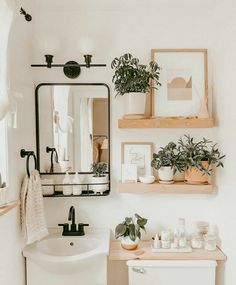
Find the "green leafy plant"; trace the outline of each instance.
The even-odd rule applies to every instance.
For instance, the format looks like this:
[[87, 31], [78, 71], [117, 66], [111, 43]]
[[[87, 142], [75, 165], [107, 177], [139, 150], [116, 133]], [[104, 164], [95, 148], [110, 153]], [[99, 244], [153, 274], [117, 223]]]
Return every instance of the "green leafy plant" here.
[[[115, 90], [117, 93], [117, 95], [123, 95], [127, 93], [133, 92], [137, 92], [146, 93], [150, 91], [151, 87], [151, 80], [153, 80], [155, 86], [161, 85], [159, 81], [159, 77], [160, 73], [159, 72], [160, 68], [156, 61], [151, 61], [148, 66], [139, 64], [139, 59], [133, 57], [129, 52], [119, 58], [115, 57], [111, 64], [112, 69], [114, 69], [115, 73], [112, 80], [115, 85]], [[158, 87], [152, 87], [156, 89]]]
[[104, 177], [106, 172], [108, 168], [108, 167], [107, 163], [103, 162], [99, 162], [99, 163], [94, 162], [92, 165], [91, 169], [93, 173], [93, 176], [96, 177]]
[[115, 238], [117, 239], [121, 237], [130, 237], [130, 238], [133, 242], [138, 237], [140, 240], [141, 236], [141, 230], [145, 231], [145, 226], [147, 223], [147, 219], [145, 218], [143, 218], [137, 214], [136, 213], [134, 218], [130, 217], [126, 217], [124, 221], [116, 226], [115, 231]]
[[174, 174], [177, 170], [181, 172], [184, 170], [184, 165], [182, 157], [177, 146], [174, 142], [169, 142], [165, 147], [161, 147], [161, 148], [158, 152], [153, 154], [153, 159], [151, 163], [151, 166], [156, 169], [158, 170], [159, 169], [162, 167], [170, 167], [174, 170]]
[[[210, 176], [212, 172], [214, 164], [217, 167], [223, 167], [223, 160], [225, 157], [225, 155], [222, 155], [217, 147], [217, 144], [213, 144], [213, 142], [209, 140], [204, 138], [196, 143], [193, 138], [189, 135], [184, 135], [185, 139], [181, 138], [178, 140], [179, 145], [180, 155], [181, 155], [185, 170], [186, 169], [190, 169], [193, 167], [195, 167], [206, 175]], [[203, 165], [203, 161], [209, 162], [207, 167]]]

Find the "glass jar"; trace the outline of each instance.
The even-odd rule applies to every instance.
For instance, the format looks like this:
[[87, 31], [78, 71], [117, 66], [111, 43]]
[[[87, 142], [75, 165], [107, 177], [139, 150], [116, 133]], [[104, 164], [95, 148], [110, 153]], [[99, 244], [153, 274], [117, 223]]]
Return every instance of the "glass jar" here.
[[209, 223], [204, 221], [200, 221], [198, 222], [197, 223], [197, 229], [200, 236], [202, 237], [206, 236], [209, 230]]
[[191, 244], [192, 248], [196, 249], [200, 249], [203, 248], [203, 244], [204, 242], [202, 237], [197, 233], [195, 234], [193, 234], [191, 240]]
[[215, 235], [207, 235], [205, 238], [205, 249], [209, 251], [213, 251], [216, 250], [217, 244], [217, 239]]

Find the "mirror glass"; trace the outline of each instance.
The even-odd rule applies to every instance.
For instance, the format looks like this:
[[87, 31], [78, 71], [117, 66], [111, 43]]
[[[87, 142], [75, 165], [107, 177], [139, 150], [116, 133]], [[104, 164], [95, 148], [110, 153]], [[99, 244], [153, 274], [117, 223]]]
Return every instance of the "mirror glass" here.
[[[37, 87], [36, 92], [36, 112], [37, 150], [40, 173], [51, 172], [57, 173], [69, 171], [70, 172], [91, 172], [91, 165], [95, 162], [105, 162], [109, 164], [109, 89], [107, 85], [101, 83], [89, 84], [84, 84], [42, 84]], [[56, 150], [52, 154], [52, 149]]]

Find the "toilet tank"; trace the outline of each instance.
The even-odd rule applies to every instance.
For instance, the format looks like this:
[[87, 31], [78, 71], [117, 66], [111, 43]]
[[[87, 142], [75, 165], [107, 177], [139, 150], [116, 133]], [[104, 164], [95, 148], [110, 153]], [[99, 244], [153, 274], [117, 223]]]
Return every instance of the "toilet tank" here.
[[216, 261], [208, 260], [166, 260], [131, 260], [127, 262], [129, 275], [129, 285], [215, 285], [215, 270], [217, 265]]

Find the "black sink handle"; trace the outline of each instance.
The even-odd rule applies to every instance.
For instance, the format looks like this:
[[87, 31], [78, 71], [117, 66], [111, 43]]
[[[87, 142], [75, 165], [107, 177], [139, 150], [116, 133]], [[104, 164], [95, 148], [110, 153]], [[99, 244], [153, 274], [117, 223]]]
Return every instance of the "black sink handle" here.
[[78, 225], [78, 229], [79, 235], [82, 235], [80, 236], [85, 235], [84, 228], [85, 226], [89, 226], [89, 224], [79, 223]]
[[65, 224], [58, 224], [58, 226], [62, 226], [63, 228], [63, 233], [70, 231], [69, 230], [69, 224], [67, 223], [63, 223]]

